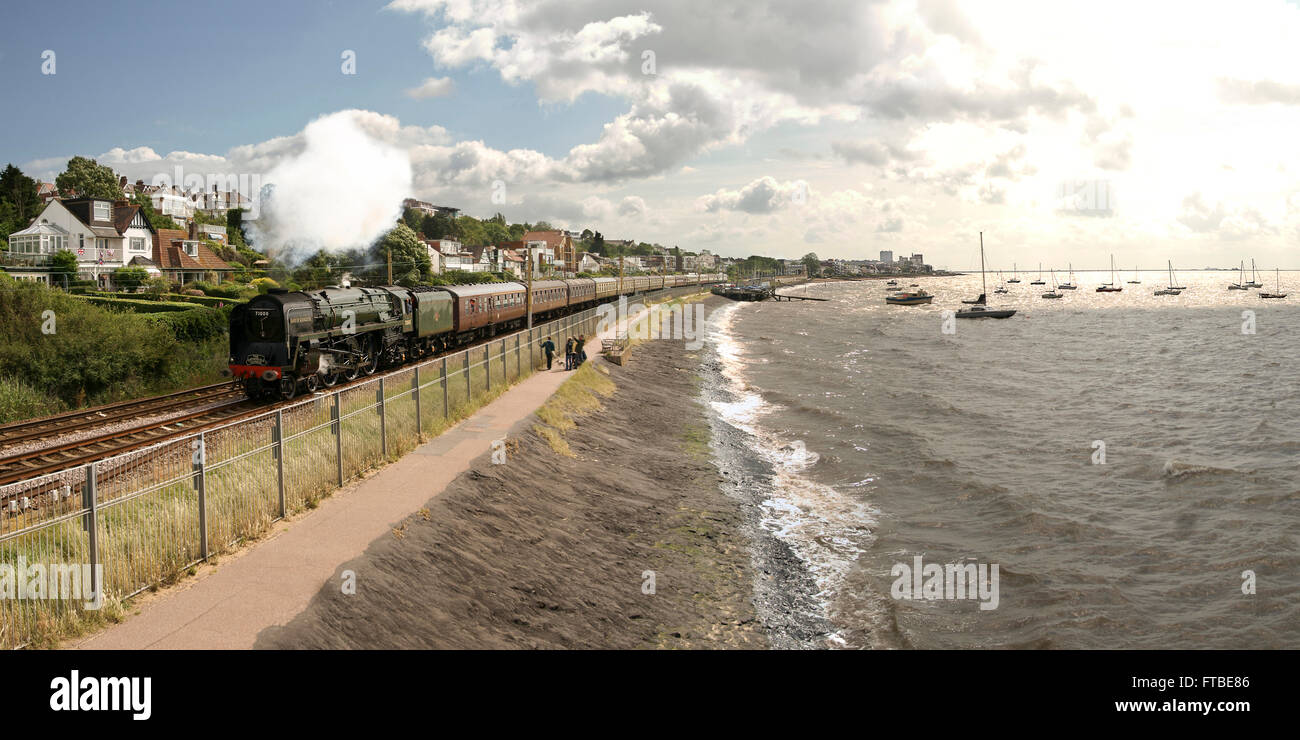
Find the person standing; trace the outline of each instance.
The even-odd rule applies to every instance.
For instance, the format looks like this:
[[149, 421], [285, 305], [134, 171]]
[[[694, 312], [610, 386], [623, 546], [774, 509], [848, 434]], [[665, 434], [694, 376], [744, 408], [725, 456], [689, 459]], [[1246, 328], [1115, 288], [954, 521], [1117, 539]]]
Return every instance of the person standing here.
[[573, 370], [575, 366], [575, 352], [574, 354], [575, 340], [573, 337], [569, 337], [566, 342], [565, 349], [566, 356], [565, 361], [565, 370]]
[[552, 369], [553, 357], [556, 349], [551, 337], [548, 336], [541, 345], [541, 348], [544, 353], [546, 361], [546, 367], [548, 371]]
[[585, 342], [585, 338], [582, 334], [578, 336], [575, 346], [576, 365], [580, 365], [586, 361], [586, 355], [584, 350]]

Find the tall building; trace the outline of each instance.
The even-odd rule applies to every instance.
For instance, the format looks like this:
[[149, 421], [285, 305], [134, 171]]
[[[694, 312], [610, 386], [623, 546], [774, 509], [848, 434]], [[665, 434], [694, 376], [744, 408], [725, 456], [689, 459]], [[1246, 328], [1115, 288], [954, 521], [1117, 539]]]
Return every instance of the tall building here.
[[880, 250], [880, 257], [879, 261], [883, 263], [892, 263], [894, 260], [893, 252], [890, 250]]

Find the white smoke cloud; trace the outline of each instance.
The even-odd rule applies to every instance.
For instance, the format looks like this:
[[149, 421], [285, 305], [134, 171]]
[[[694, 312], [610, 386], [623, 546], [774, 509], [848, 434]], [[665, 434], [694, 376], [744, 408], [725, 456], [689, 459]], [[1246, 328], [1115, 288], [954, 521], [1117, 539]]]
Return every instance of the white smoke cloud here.
[[401, 214], [401, 203], [411, 193], [412, 169], [409, 153], [374, 136], [358, 120], [362, 112], [349, 110], [326, 115], [313, 121], [301, 133], [302, 148], [277, 162], [264, 176], [258, 218], [247, 225], [253, 246], [293, 266], [321, 250], [333, 251], [367, 247], [393, 226]]

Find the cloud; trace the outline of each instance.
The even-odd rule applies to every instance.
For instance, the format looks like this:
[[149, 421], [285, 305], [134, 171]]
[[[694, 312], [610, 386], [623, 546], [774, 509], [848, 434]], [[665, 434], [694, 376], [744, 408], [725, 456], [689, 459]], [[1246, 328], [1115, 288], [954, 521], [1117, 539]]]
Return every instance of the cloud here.
[[765, 176], [751, 182], [738, 190], [730, 191], [721, 188], [714, 194], [703, 196], [697, 200], [697, 207], [707, 212], [730, 211], [740, 211], [752, 214], [762, 214], [771, 213], [793, 204], [806, 202], [808, 195], [808, 187], [806, 182], [802, 181], [779, 182], [770, 176]]
[[427, 99], [450, 96], [455, 88], [454, 82], [448, 77], [437, 78], [429, 77], [420, 86], [406, 90], [406, 96], [416, 99]]
[[1267, 80], [1247, 80], [1228, 78], [1219, 78], [1216, 82], [1216, 89], [1219, 99], [1226, 103], [1245, 105], [1265, 105], [1272, 104], [1295, 105], [1300, 104], [1300, 84], [1292, 84]]
[[1221, 201], [1211, 206], [1199, 191], [1183, 198], [1182, 209], [1176, 221], [1192, 231], [1201, 234], [1212, 235], [1225, 240], [1234, 241], [1264, 234], [1276, 233], [1276, 229], [1259, 209], [1251, 206], [1228, 204]]

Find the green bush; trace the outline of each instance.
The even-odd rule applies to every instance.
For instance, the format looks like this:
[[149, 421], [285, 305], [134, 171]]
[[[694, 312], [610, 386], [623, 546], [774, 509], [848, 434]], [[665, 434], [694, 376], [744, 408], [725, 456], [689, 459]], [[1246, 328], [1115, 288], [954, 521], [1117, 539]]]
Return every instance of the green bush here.
[[49, 397], [23, 380], [5, 377], [0, 377], [0, 424], [47, 415], [61, 410], [62, 405], [58, 404], [53, 408]]
[[[16, 281], [0, 276], [0, 325], [5, 326], [5, 341], [0, 343], [0, 376], [13, 383], [24, 383], [70, 405], [123, 397], [160, 385], [172, 384], [191, 374], [189, 368], [182, 368], [179, 358], [192, 356], [191, 350], [181, 348], [169, 328], [127, 311], [112, 311], [91, 302], [92, 298], [74, 297], [39, 284]], [[24, 403], [24, 391], [11, 389], [16, 409]]]
[[176, 339], [184, 341], [201, 342], [224, 333], [228, 330], [229, 320], [229, 309], [219, 309], [199, 306], [181, 312], [148, 314], [146, 318], [167, 326]]
[[278, 288], [280, 287], [279, 283], [272, 279], [265, 277], [253, 279], [250, 284], [256, 288], [260, 294], [266, 294], [269, 290]]

